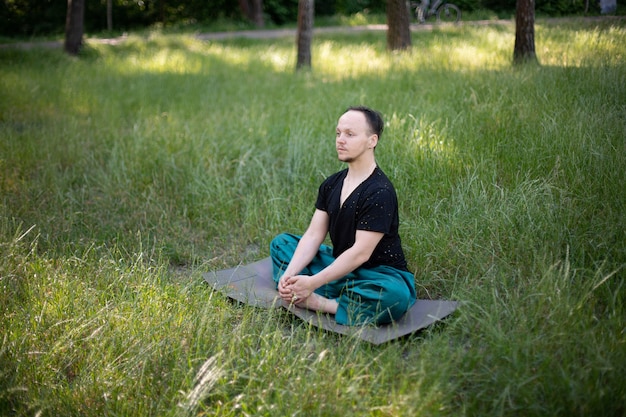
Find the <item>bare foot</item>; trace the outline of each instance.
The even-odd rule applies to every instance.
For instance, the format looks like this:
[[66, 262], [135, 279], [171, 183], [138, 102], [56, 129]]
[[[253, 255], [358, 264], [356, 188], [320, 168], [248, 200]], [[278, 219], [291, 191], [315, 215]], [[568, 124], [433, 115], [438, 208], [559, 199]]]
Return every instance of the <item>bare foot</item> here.
[[336, 314], [338, 306], [337, 301], [333, 299], [329, 299], [315, 293], [311, 293], [306, 299], [294, 304], [299, 307], [306, 308], [310, 310], [318, 311], [332, 314]]

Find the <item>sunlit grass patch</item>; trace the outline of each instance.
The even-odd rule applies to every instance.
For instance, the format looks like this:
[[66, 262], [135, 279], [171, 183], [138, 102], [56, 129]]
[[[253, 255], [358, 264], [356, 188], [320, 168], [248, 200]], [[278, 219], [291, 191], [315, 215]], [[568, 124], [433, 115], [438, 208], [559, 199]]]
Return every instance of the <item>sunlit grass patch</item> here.
[[546, 65], [551, 65], [573, 67], [604, 65], [624, 65], [626, 58], [622, 46], [626, 39], [626, 28], [622, 26], [600, 26], [591, 25], [573, 28], [568, 33], [566, 38], [563, 32], [554, 26], [545, 26], [539, 25], [537, 29], [537, 49], [541, 62]]

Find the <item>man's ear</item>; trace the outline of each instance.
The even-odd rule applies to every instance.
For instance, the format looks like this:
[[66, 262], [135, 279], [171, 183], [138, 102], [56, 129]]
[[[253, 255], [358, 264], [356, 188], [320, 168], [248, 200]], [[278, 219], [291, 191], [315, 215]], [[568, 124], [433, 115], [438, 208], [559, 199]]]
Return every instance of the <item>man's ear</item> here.
[[375, 148], [378, 142], [378, 138], [379, 138], [377, 134], [372, 134], [370, 137], [370, 148]]

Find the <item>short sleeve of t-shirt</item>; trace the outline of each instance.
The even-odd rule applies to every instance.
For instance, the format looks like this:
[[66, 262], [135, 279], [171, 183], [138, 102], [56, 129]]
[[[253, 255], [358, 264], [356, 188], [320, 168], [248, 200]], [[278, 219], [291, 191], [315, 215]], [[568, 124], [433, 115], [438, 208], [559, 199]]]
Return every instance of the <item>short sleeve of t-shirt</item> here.
[[[339, 207], [341, 188], [346, 175], [347, 175], [347, 169], [334, 174], [329, 177], [320, 185], [316, 202], [315, 207], [320, 210], [328, 212], [335, 212]], [[334, 203], [337, 207], [331, 207]]]

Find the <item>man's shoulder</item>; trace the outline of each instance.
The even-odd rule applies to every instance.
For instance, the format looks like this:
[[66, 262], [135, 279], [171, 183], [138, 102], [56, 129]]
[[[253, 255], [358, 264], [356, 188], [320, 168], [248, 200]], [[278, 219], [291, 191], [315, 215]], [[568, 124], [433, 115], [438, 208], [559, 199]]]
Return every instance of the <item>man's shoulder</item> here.
[[395, 187], [391, 181], [381, 169], [377, 167], [375, 173], [369, 179], [368, 184], [368, 188], [375, 189], [388, 190], [393, 193], [395, 193]]
[[344, 178], [347, 172], [347, 169], [345, 169], [334, 173], [327, 177], [325, 179], [322, 184], [323, 185], [333, 185]]
[[372, 202], [389, 201], [387, 200], [397, 201], [397, 193], [392, 183], [388, 178], [381, 170], [377, 169], [375, 173], [362, 184], [360, 195], [362, 200]]

